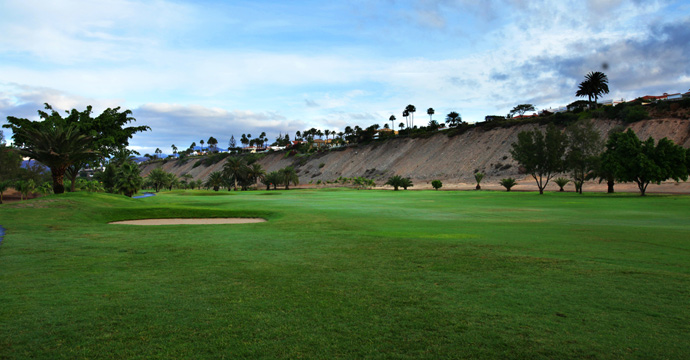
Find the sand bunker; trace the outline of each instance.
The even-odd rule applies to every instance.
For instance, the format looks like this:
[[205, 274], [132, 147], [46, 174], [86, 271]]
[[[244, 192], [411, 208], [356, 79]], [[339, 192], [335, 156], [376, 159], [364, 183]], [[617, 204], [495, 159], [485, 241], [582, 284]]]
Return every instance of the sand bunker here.
[[255, 223], [266, 222], [266, 220], [261, 218], [169, 218], [167, 219], [152, 219], [132, 220], [112, 222], [110, 224], [141, 225], [196, 225], [219, 224], [236, 224]]

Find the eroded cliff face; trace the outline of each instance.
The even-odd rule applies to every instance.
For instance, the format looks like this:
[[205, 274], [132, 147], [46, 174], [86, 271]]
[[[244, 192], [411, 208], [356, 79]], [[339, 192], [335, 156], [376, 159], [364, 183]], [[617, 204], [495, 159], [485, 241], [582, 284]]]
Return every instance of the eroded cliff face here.
[[[472, 129], [460, 135], [449, 137], [442, 132], [427, 138], [403, 138], [352, 147], [316, 154], [306, 157], [286, 157], [284, 152], [268, 153], [258, 161], [267, 172], [275, 171], [286, 166], [294, 166], [300, 178], [300, 184], [308, 184], [312, 182], [334, 180], [341, 176], [348, 178], [362, 176], [375, 179], [377, 183], [393, 175], [401, 175], [412, 179], [416, 182], [427, 182], [437, 178], [445, 183], [460, 183], [473, 182], [475, 171], [484, 172], [488, 180], [509, 177], [523, 177], [510, 154], [511, 144], [517, 141], [517, 134], [522, 131], [530, 130], [540, 126], [532, 124], [528, 125], [488, 130]], [[690, 147], [690, 121], [677, 119], [654, 119], [628, 125], [644, 140], [650, 136], [657, 140], [666, 137], [686, 148]], [[179, 176], [186, 173], [191, 174], [196, 179], [206, 179], [211, 172], [222, 170], [225, 160], [207, 167], [202, 165], [195, 167], [196, 159], [191, 159], [184, 164], [179, 161], [171, 161], [144, 165], [141, 174], [145, 176], [152, 168], [160, 167]], [[611, 129], [625, 125], [616, 121], [596, 120], [595, 125], [605, 139]]]

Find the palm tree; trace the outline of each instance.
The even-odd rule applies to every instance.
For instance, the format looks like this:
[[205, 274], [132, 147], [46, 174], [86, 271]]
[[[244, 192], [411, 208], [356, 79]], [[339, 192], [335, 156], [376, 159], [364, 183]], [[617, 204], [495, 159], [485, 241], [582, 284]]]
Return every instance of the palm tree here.
[[11, 183], [11, 181], [10, 180], [6, 180], [4, 181], [0, 181], [0, 204], [4, 203], [3, 202], [3, 194], [9, 187]]
[[299, 178], [294, 169], [292, 166], [289, 166], [279, 170], [279, 172], [281, 176], [281, 181], [285, 186], [285, 190], [289, 190], [289, 186], [291, 182], [295, 185], [299, 184]]
[[410, 128], [409, 127], [409, 111], [405, 110], [404, 110], [402, 114], [403, 118], [404, 116], [406, 120], [406, 127]]
[[120, 166], [116, 174], [117, 181], [116, 182], [115, 187], [117, 191], [129, 197], [136, 193], [141, 187], [143, 181], [140, 175], [140, 170], [137, 164], [128, 161]]
[[454, 127], [458, 125], [462, 122], [462, 120], [459, 113], [452, 111], [446, 117], [446, 122], [448, 123], [449, 127]]
[[394, 129], [395, 125], [394, 127], [394, 123], [396, 119], [397, 118], [393, 115], [392, 114], [389, 118], [389, 122], [390, 120], [392, 124], [391, 123], [391, 128]]
[[215, 171], [210, 174], [205, 184], [205, 186], [209, 188], [213, 188], [214, 191], [219, 191], [221, 185], [223, 185], [224, 181], [225, 180], [222, 172], [220, 171]]
[[427, 111], [427, 113], [430, 117], [430, 121], [432, 121], [432, 117], [435, 112], [436, 111], [432, 108], [428, 108]]
[[274, 171], [272, 172], [267, 174], [262, 178], [261, 182], [265, 185], [266, 185], [266, 190], [270, 190], [270, 187], [273, 186], [274, 190], [276, 189], [278, 184], [279, 185], [282, 181], [280, 172]]
[[416, 112], [416, 108], [414, 105], [410, 104], [404, 109], [410, 114], [411, 119], [409, 128], [410, 127], [414, 127], [414, 113]]
[[256, 163], [252, 163], [251, 166], [248, 167], [247, 172], [247, 177], [251, 182], [259, 184], [257, 183], [262, 180], [266, 175], [265, 171], [260, 164]]
[[229, 157], [227, 161], [223, 168], [223, 175], [230, 179], [234, 182], [234, 190], [237, 191], [237, 186], [239, 181], [241, 181], [245, 178], [247, 171], [247, 167], [246, 163], [242, 158], [236, 157]]
[[64, 177], [68, 167], [73, 164], [92, 157], [96, 152], [92, 147], [92, 138], [79, 132], [76, 125], [72, 124], [65, 127], [53, 124], [40, 129], [17, 129], [17, 131], [25, 140], [24, 147], [19, 150], [20, 154], [29, 157], [38, 161], [50, 169], [53, 182], [53, 190], [55, 194], [61, 194], [65, 192], [64, 183]]
[[481, 182], [485, 175], [484, 173], [478, 172], [474, 174], [475, 179], [477, 184], [475, 188], [477, 190], [481, 190], [480, 182]]
[[594, 99], [594, 106], [596, 109], [598, 97], [604, 94], [609, 94], [608, 79], [604, 73], [596, 71], [598, 72], [591, 72], [585, 76], [585, 81], [580, 84], [576, 93], [576, 96], [581, 97], [588, 96], [591, 104], [592, 96]]
[[148, 173], [147, 179], [154, 188], [156, 194], [162, 187], [163, 189], [166, 179], [168, 173], [160, 168], [155, 168]]

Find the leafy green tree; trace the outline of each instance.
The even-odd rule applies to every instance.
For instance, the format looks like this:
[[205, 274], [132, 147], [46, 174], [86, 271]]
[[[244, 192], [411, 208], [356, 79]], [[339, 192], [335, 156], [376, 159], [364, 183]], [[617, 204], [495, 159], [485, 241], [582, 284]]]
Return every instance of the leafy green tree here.
[[213, 188], [214, 191], [219, 191], [220, 187], [225, 183], [225, 178], [222, 172], [220, 171], [216, 171], [211, 173], [206, 181], [205, 186], [208, 188]]
[[53, 181], [53, 190], [55, 194], [64, 194], [64, 177], [68, 167], [76, 163], [85, 161], [93, 156], [96, 152], [93, 146], [92, 138], [79, 132], [75, 124], [64, 127], [57, 124], [44, 122], [41, 127], [19, 127], [14, 130], [16, 135], [22, 140], [21, 154], [36, 160], [47, 166], [50, 170]]
[[564, 186], [566, 186], [570, 181], [569, 179], [561, 177], [554, 179], [554, 181], [559, 187], [559, 191], [562, 192], [564, 191]]
[[255, 162], [248, 166], [247, 172], [246, 175], [248, 179], [248, 183], [249, 182], [253, 184], [256, 184], [267, 175], [265, 171], [260, 164], [259, 164]]
[[536, 110], [533, 104], [520, 104], [511, 109], [510, 112], [511, 116], [515, 116], [516, 113], [519, 117], [530, 111], [534, 112]]
[[9, 188], [12, 182], [9, 180], [0, 180], [0, 204], [4, 203], [3, 202], [3, 195], [5, 191]]
[[432, 187], [436, 190], [440, 189], [442, 186], [443, 185], [441, 181], [439, 180], [433, 180], [431, 183]]
[[510, 178], [505, 178], [500, 180], [500, 184], [504, 187], [505, 187], [507, 192], [511, 191], [511, 188], [517, 185], [516, 179], [509, 177]]
[[299, 178], [294, 169], [292, 166], [289, 166], [279, 170], [279, 172], [281, 176], [281, 183], [285, 186], [285, 190], [289, 190], [289, 187], [290, 183], [297, 185], [299, 184]]
[[117, 168], [115, 188], [117, 192], [124, 194], [126, 196], [131, 197], [141, 188], [143, 181], [142, 177], [140, 175], [140, 170], [138, 165], [130, 161], [127, 161]]
[[480, 182], [481, 182], [485, 175], [484, 173], [478, 172], [474, 174], [475, 179], [477, 184], [475, 188], [477, 190], [481, 190]]
[[518, 134], [518, 142], [512, 144], [511, 154], [514, 160], [518, 162], [535, 180], [539, 189], [539, 193], [542, 194], [550, 179], [557, 173], [561, 172], [564, 168], [565, 162], [564, 155], [567, 145], [567, 137], [556, 128], [553, 124], [548, 124], [545, 134], [536, 129], [531, 131], [523, 131]]
[[21, 169], [22, 159], [21, 155], [18, 153], [17, 149], [4, 145], [0, 145], [0, 181], [9, 180], [13, 180], [17, 178]]
[[602, 156], [602, 160], [604, 167], [612, 171], [618, 181], [627, 182], [635, 182], [643, 197], [650, 182], [659, 183], [668, 179], [681, 180], [688, 180], [688, 170], [686, 166], [685, 149], [666, 138], [661, 139], [656, 145], [654, 139], [650, 137], [643, 143], [631, 129], [623, 133], [612, 133], [606, 146], [606, 150]]
[[8, 116], [8, 123], [2, 127], [11, 128], [15, 134], [15, 144], [22, 145], [24, 140], [21, 134], [17, 134], [18, 128], [31, 129], [29, 128], [41, 129], [45, 127], [61, 126], [65, 128], [75, 126], [78, 132], [91, 138], [91, 145], [93, 152], [91, 156], [84, 156], [74, 160], [67, 168], [66, 173], [72, 184], [76, 184], [76, 179], [80, 170], [90, 164], [94, 167], [102, 165], [105, 159], [113, 155], [116, 151], [125, 148], [129, 145], [129, 141], [136, 133], [150, 130], [149, 126], [125, 126], [135, 121], [130, 110], [121, 111], [119, 107], [106, 109], [96, 117], [92, 117], [92, 106], [87, 106], [85, 110], [80, 112], [73, 108], [64, 118], [46, 102], [45, 111], [39, 110], [38, 114], [42, 120], [36, 122], [25, 119]]
[[566, 167], [570, 171], [577, 192], [582, 193], [583, 184], [588, 178], [592, 178], [595, 171], [599, 166], [600, 156], [603, 146], [600, 134], [594, 127], [592, 121], [588, 120], [581, 120], [565, 128], [568, 139], [568, 149], [566, 155]]

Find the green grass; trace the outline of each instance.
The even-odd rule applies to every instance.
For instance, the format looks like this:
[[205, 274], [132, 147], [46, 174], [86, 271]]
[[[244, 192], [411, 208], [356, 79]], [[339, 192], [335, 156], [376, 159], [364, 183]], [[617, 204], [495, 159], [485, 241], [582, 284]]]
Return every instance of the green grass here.
[[[328, 189], [266, 192], [166, 192], [152, 198], [132, 199], [106, 194], [77, 193], [0, 206], [0, 224], [8, 230], [0, 249], [0, 359], [187, 358], [382, 358], [663, 359], [690, 358], [690, 196], [550, 193], [540, 196], [534, 193], [407, 191], [361, 191]], [[107, 224], [111, 221], [137, 218], [186, 217], [264, 217], [270, 221], [260, 224], [144, 227]]]

